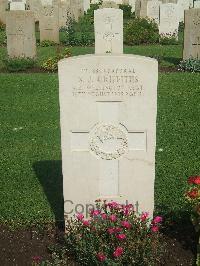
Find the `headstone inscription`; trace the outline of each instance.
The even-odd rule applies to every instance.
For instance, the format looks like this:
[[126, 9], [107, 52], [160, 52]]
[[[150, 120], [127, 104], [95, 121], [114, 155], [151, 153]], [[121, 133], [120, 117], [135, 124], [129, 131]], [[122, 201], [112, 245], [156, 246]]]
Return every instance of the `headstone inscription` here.
[[184, 38], [184, 42], [183, 59], [195, 58], [200, 59], [200, 8], [198, 9], [193, 9], [195, 8], [188, 10], [185, 11], [185, 21]]
[[159, 34], [162, 36], [171, 37], [175, 37], [177, 40], [178, 38], [178, 34], [179, 20], [179, 16], [177, 4], [169, 3], [167, 4], [161, 4], [160, 7], [160, 19]]
[[156, 120], [157, 98], [158, 64], [156, 60], [140, 56], [117, 54], [105, 54], [99, 55], [95, 54], [64, 59], [59, 62], [59, 82], [60, 114], [62, 149], [63, 192], [64, 192], [65, 219], [72, 217], [75, 212], [86, 212], [87, 206], [94, 203], [95, 199], [115, 200], [122, 203], [139, 203], [139, 211], [148, 211], [153, 215], [154, 203], [155, 154], [156, 138]]
[[24, 2], [11, 2], [10, 5], [10, 10], [25, 10], [26, 6]]
[[99, 9], [94, 12], [95, 16], [94, 15], [95, 37], [95, 53], [99, 54], [108, 53], [123, 53], [123, 11], [119, 9], [111, 8], [105, 8], [103, 9]]
[[36, 45], [35, 30], [35, 26], [34, 15], [32, 11], [7, 11], [6, 18], [6, 25], [7, 45], [7, 49], [9, 57], [15, 57], [34, 58], [36, 55]]
[[151, 0], [153, 1], [148, 1], [147, 4], [147, 17], [153, 20], [158, 24], [159, 24], [160, 7], [161, 2], [156, 0]]
[[59, 6], [55, 4], [54, 5], [50, 5], [42, 6], [41, 8], [40, 19], [39, 24], [40, 22], [40, 42], [45, 41], [45, 40], [52, 41], [56, 43], [59, 43]]

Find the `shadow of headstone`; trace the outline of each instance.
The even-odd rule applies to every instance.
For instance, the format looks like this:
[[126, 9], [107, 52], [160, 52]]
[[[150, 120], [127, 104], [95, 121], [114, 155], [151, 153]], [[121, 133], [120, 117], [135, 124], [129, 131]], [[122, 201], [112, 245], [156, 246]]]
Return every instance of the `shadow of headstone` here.
[[64, 214], [63, 191], [63, 187], [62, 166], [62, 162], [60, 161], [40, 161], [33, 164], [33, 168], [42, 186], [49, 203], [54, 214], [55, 215], [56, 223], [60, 225], [64, 223]]

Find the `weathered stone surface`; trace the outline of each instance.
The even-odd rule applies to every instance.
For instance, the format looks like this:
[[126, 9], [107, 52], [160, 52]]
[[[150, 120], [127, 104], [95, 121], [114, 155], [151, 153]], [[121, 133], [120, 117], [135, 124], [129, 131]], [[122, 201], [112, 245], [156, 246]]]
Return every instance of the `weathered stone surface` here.
[[126, 55], [88, 55], [63, 60], [59, 62], [60, 111], [61, 119], [63, 186], [65, 206], [65, 214], [71, 216], [77, 211], [85, 213], [87, 204], [93, 204], [97, 198], [118, 201], [124, 203], [139, 203], [139, 211], [148, 211], [153, 215], [154, 203], [155, 154], [156, 138], [156, 120], [157, 98], [158, 65], [156, 60], [140, 56]]
[[33, 12], [29, 11], [7, 11], [6, 18], [6, 25], [7, 45], [7, 49], [9, 57], [17, 57], [34, 58], [36, 55], [36, 49], [35, 28], [34, 16]]
[[39, 19], [40, 27], [40, 41], [48, 40], [57, 43], [59, 43], [59, 6], [56, 4], [52, 5], [48, 5], [44, 6], [41, 7], [40, 20]]
[[23, 2], [11, 2], [10, 5], [10, 10], [25, 10], [25, 3]]
[[178, 39], [178, 35], [179, 19], [178, 7], [177, 4], [169, 3], [167, 4], [161, 4], [160, 7], [160, 22], [159, 31], [160, 35], [164, 36], [169, 37], [173, 36]]
[[184, 38], [184, 42], [183, 59], [193, 58], [197, 58], [200, 59], [200, 8], [198, 9], [194, 9], [186, 10], [185, 13], [185, 21]]
[[0, 0], [0, 21], [2, 21], [5, 25], [6, 21], [6, 11], [8, 8], [8, 1], [6, 0]]
[[111, 8], [103, 8], [105, 9], [100, 9], [96, 10], [94, 14], [95, 36], [95, 53], [98, 54], [112, 53], [117, 54], [123, 53], [123, 11], [119, 9]]
[[154, 20], [158, 25], [159, 23], [160, 7], [161, 2], [157, 0], [152, 0], [154, 1], [148, 1], [147, 4], [147, 17]]

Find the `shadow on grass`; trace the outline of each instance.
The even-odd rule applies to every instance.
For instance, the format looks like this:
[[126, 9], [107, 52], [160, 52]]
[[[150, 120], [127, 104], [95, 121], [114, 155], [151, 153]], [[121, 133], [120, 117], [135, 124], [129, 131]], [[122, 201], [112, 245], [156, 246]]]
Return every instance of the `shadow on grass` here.
[[64, 216], [63, 189], [63, 184], [62, 169], [62, 165], [61, 161], [40, 161], [33, 164], [33, 168], [43, 188], [45, 194], [48, 200], [52, 210], [55, 216], [57, 226], [58, 225], [63, 226], [64, 220]]
[[181, 58], [169, 57], [165, 57], [165, 55], [162, 59], [165, 61], [170, 63], [171, 64], [175, 65], [175, 66], [179, 65], [179, 64], [182, 59]]
[[171, 211], [165, 206], [159, 206], [160, 211], [161, 210], [165, 210], [165, 213], [163, 213], [164, 220], [164, 224], [163, 231], [162, 229], [163, 234], [172, 239], [176, 239], [185, 250], [190, 250], [196, 257], [196, 249], [198, 241], [198, 237], [193, 225], [192, 224], [190, 219], [190, 215], [189, 211], [182, 210], [176, 211]]

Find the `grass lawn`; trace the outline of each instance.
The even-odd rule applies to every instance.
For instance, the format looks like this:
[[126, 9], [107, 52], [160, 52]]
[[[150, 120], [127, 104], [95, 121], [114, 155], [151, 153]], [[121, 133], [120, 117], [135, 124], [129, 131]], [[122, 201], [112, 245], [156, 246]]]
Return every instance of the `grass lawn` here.
[[[1, 74], [0, 73], [0, 132], [1, 138], [0, 145], [1, 149], [0, 158], [1, 163], [0, 168], [0, 222], [12, 221], [22, 223], [37, 223], [62, 219], [62, 186], [59, 118], [58, 91], [58, 78], [56, 74]], [[167, 212], [171, 209], [177, 213], [184, 211], [185, 207], [183, 193], [186, 187], [186, 180], [189, 175], [199, 174], [200, 148], [200, 136], [199, 132], [200, 124], [200, 111], [199, 107], [200, 91], [200, 75], [188, 73], [159, 74], [158, 105], [157, 137], [156, 172], [155, 197], [156, 211]], [[85, 49], [73, 48], [74, 53], [85, 53]], [[139, 49], [139, 46], [134, 48], [124, 48], [127, 52], [131, 49]], [[150, 47], [142, 52], [151, 52]]]

